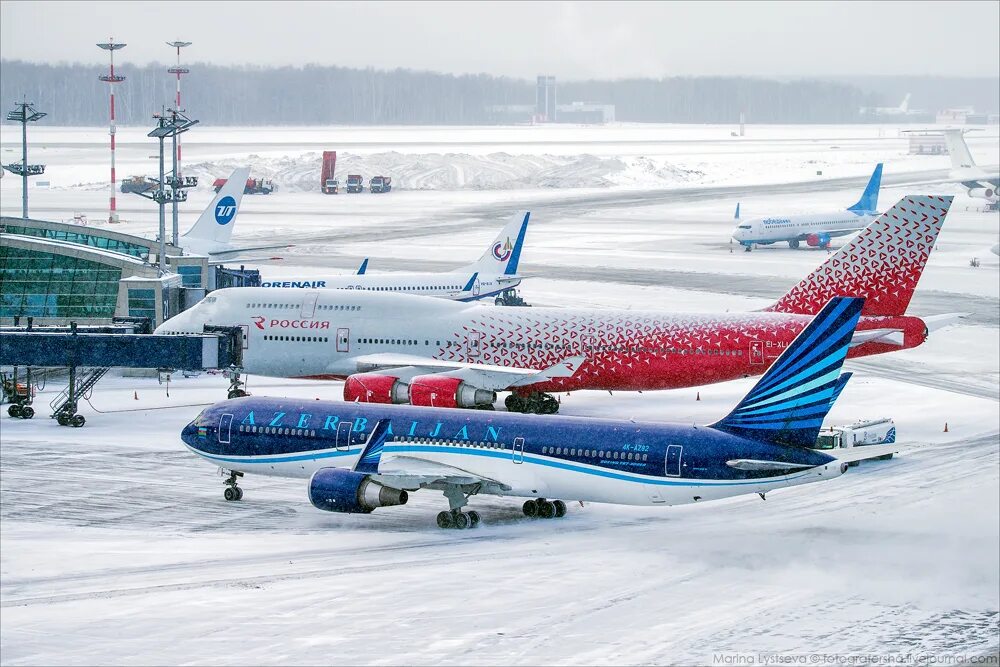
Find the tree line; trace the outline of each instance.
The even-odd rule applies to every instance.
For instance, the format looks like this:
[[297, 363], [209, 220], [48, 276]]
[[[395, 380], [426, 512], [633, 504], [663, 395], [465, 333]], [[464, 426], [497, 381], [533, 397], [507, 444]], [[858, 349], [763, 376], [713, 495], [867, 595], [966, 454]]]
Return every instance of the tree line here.
[[[492, 123], [496, 117], [490, 108], [500, 105], [534, 105], [536, 82], [483, 74], [455, 75], [403, 69], [383, 70], [310, 65], [298, 67], [219, 66], [196, 62], [182, 81], [182, 102], [189, 116], [207, 124], [255, 126], [264, 125], [392, 124], [451, 125]], [[673, 77], [669, 78], [558, 82], [558, 102], [583, 101], [615, 105], [618, 122], [736, 123], [742, 110], [752, 123], [841, 123], [857, 121], [859, 107], [875, 105], [879, 97], [846, 82], [811, 80], [784, 81], [741, 77]], [[0, 63], [0, 99], [6, 109], [24, 97], [49, 115], [47, 122], [59, 125], [98, 126], [108, 122], [108, 84], [97, 80], [107, 67], [77, 64], [39, 64], [6, 59]], [[127, 79], [115, 85], [117, 122], [123, 125], [150, 125], [153, 114], [173, 104], [176, 80], [163, 64], [131, 65], [126, 61], [115, 70]]]

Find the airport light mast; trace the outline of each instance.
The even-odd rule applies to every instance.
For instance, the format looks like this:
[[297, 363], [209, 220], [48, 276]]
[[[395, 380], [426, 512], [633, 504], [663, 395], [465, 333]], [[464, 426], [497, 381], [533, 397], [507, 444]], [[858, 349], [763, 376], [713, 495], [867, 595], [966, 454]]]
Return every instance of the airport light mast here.
[[160, 275], [166, 274], [165, 239], [166, 235], [165, 222], [165, 203], [170, 202], [186, 201], [187, 195], [182, 189], [173, 187], [176, 178], [167, 179], [165, 174], [164, 151], [164, 138], [169, 137], [174, 137], [186, 131], [199, 121], [188, 119], [176, 109], [169, 109], [169, 115], [166, 111], [154, 115], [158, 125], [146, 136], [158, 139], [159, 143], [159, 170], [158, 189], [151, 192], [138, 193], [142, 196], [156, 201], [159, 207], [159, 255], [158, 260]]
[[111, 158], [111, 188], [109, 222], [113, 223], [118, 222], [118, 215], [116, 211], [116, 186], [115, 163], [115, 118], [114, 85], [125, 80], [124, 76], [116, 75], [114, 69], [114, 51], [125, 47], [126, 43], [114, 43], [113, 38], [109, 38], [109, 42], [96, 44], [99, 48], [109, 51], [110, 59], [110, 70], [108, 75], [100, 75], [99, 80], [109, 83], [110, 99], [110, 123], [109, 127]]
[[[166, 42], [167, 45], [175, 48], [177, 57], [177, 65], [168, 69], [168, 72], [176, 75], [176, 96], [174, 108], [182, 111], [181, 100], [181, 76], [190, 72], [190, 70], [181, 66], [180, 57], [181, 48], [192, 45], [192, 42], [180, 41], [174, 41], [172, 42]], [[175, 177], [180, 177], [181, 171], [181, 148], [179, 140], [174, 150], [176, 162], [174, 171]], [[175, 208], [175, 222], [176, 220], [176, 206]], [[173, 242], [176, 244], [176, 237]]]
[[7, 165], [3, 165], [3, 169], [22, 176], [22, 217], [28, 219], [28, 176], [44, 174], [45, 165], [29, 165], [27, 158], [27, 137], [26, 128], [28, 123], [37, 121], [48, 114], [35, 110], [32, 103], [23, 101], [15, 104], [15, 109], [7, 113], [7, 120], [22, 123], [22, 161], [18, 163], [11, 163]]

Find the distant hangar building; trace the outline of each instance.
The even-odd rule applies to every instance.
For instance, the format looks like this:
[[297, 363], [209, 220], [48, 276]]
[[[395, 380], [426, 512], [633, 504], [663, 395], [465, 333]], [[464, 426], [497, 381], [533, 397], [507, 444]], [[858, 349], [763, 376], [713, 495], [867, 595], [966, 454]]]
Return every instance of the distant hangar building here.
[[615, 122], [615, 105], [589, 102], [576, 101], [569, 104], [558, 104], [556, 82], [555, 76], [539, 75], [536, 80], [535, 105], [496, 105], [486, 108], [492, 121], [499, 124], [542, 123], [605, 124]]

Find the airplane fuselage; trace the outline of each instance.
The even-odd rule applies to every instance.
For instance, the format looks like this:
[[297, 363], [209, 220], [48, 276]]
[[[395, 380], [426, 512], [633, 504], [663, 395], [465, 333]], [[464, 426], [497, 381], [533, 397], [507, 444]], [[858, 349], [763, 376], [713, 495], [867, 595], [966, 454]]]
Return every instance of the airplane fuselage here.
[[750, 218], [739, 221], [731, 237], [743, 245], [768, 244], [787, 241], [795, 243], [804, 242], [814, 246], [825, 246], [833, 238], [854, 233], [868, 226], [877, 216], [877, 212], [856, 213], [845, 210], [836, 212], [792, 215], [779, 215]]
[[[410, 295], [366, 293], [353, 290], [295, 290], [276, 288], [235, 288], [216, 291], [196, 306], [165, 322], [156, 333], [202, 333], [204, 325], [242, 327], [245, 333], [244, 371], [253, 375], [339, 380], [374, 367], [364, 359], [372, 355], [388, 353], [405, 358], [500, 366], [543, 369], [580, 354], [587, 358], [571, 378], [557, 378], [519, 388], [521, 392], [536, 391], [566, 392], [579, 389], [648, 390], [694, 386], [762, 374], [809, 322], [811, 316], [766, 312], [731, 314], [679, 314], [546, 308], [489, 307]], [[862, 317], [857, 330], [892, 329], [902, 330], [902, 339], [891, 342], [868, 341], [851, 348], [852, 358], [913, 347], [925, 341], [926, 325], [917, 317]]]
[[365, 291], [405, 293], [461, 301], [469, 301], [493, 297], [505, 290], [517, 287], [522, 279], [516, 276], [491, 276], [477, 275], [470, 285], [471, 272], [452, 273], [407, 273], [342, 275], [338, 276], [277, 278], [263, 281], [261, 287], [301, 289], [339, 289]]
[[[533, 497], [538, 496], [635, 505], [673, 505], [768, 491], [839, 476], [847, 467], [822, 452], [749, 439], [709, 427], [565, 417], [528, 417], [512, 414], [356, 403], [249, 397], [221, 402], [206, 409], [182, 431], [182, 440], [195, 454], [224, 469], [255, 474], [307, 478], [322, 468], [352, 468], [360, 456], [367, 438], [379, 420], [390, 420], [390, 433], [383, 448], [381, 472], [392, 467], [392, 457], [414, 457], [486, 480], [479, 493]], [[748, 465], [744, 462], [779, 462], [784, 468]]]

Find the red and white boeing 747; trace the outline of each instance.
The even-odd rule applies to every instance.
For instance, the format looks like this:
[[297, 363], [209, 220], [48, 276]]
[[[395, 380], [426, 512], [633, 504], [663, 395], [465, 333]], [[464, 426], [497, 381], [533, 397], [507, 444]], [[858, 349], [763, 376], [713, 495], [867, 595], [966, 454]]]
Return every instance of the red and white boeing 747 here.
[[[910, 196], [901, 200], [767, 309], [743, 314], [686, 314], [565, 308], [492, 308], [418, 296], [342, 290], [290, 290], [278, 288], [237, 288], [217, 290], [193, 308], [165, 322], [156, 333], [202, 333], [206, 325], [240, 327], [246, 332], [243, 372], [270, 376], [345, 380], [344, 400], [444, 407], [492, 407], [498, 391], [512, 391], [505, 404], [512, 411], [554, 413], [559, 405], [551, 393], [575, 390], [651, 390], [694, 386], [762, 374], [831, 298], [838, 296], [865, 297], [865, 304], [848, 356], [857, 357], [917, 347], [931, 330], [951, 320], [951, 315], [924, 319], [904, 314], [949, 209], [952, 197]], [[232, 395], [243, 395], [235, 383]]]

